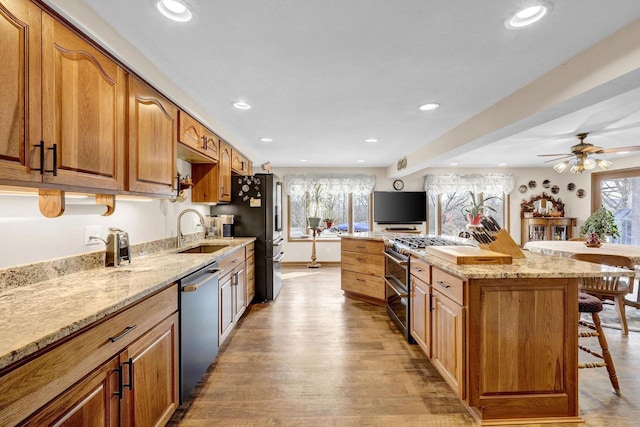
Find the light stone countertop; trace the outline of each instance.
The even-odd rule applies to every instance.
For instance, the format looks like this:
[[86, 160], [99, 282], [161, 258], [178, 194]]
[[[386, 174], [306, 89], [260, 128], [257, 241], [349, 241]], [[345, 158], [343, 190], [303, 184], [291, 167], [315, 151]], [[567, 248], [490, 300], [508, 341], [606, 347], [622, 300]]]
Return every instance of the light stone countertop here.
[[29, 285], [13, 288], [0, 293], [0, 369], [5, 367], [93, 323], [110, 315], [175, 282], [179, 279], [205, 266], [215, 260], [221, 259], [238, 248], [253, 242], [256, 238], [234, 238], [230, 239], [206, 239], [184, 246], [181, 250], [201, 245], [229, 245], [229, 247], [210, 254], [180, 254], [176, 248], [151, 255], [134, 258], [131, 263], [117, 268], [111, 267], [92, 269]]
[[[510, 279], [553, 278], [566, 278], [597, 277], [605, 273], [613, 276], [630, 277], [634, 275], [633, 271], [586, 262], [572, 260], [567, 258], [523, 251], [526, 258], [522, 259], [513, 259], [512, 264], [492, 265], [458, 265], [427, 253], [423, 250], [408, 250], [412, 255], [423, 259], [427, 262], [449, 273], [465, 279]], [[387, 242], [397, 234], [370, 232], [368, 233], [356, 233], [341, 236], [343, 237], [382, 241]], [[424, 235], [412, 234], [407, 237], [419, 237]]]

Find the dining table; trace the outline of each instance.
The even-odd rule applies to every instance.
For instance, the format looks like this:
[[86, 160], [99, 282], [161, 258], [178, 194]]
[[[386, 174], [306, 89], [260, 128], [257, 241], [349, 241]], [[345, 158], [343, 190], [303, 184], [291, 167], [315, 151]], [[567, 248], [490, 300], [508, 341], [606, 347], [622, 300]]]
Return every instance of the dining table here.
[[[584, 241], [544, 240], [540, 241], [529, 241], [524, 244], [523, 249], [544, 254], [564, 257], [568, 258], [575, 254], [623, 255], [630, 258], [635, 266], [636, 274], [636, 281], [640, 276], [640, 246], [611, 243], [603, 243], [598, 247], [590, 247], [586, 246]], [[640, 289], [635, 289], [635, 301], [627, 299], [626, 304], [640, 309]], [[634, 289], [633, 283], [629, 288], [631, 294]]]

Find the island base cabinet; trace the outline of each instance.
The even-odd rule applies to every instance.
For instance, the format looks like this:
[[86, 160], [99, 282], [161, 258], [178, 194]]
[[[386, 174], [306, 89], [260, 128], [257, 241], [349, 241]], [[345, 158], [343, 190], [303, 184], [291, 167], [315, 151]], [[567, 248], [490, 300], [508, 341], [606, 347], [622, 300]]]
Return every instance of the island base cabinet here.
[[411, 318], [410, 325], [410, 331], [412, 336], [428, 357], [432, 356], [430, 348], [431, 342], [431, 323], [430, 319], [431, 309], [431, 305], [430, 286], [411, 275], [411, 283], [410, 314]]
[[527, 279], [481, 280], [472, 280], [469, 286], [469, 298], [467, 340], [468, 379], [467, 402], [473, 415], [484, 424], [515, 422], [580, 422], [578, 415], [577, 362], [577, 338], [578, 324], [577, 279], [558, 278], [542, 280]]
[[432, 290], [433, 301], [432, 314], [432, 333], [431, 360], [434, 366], [461, 399], [465, 398], [464, 357], [464, 308], [436, 290]]

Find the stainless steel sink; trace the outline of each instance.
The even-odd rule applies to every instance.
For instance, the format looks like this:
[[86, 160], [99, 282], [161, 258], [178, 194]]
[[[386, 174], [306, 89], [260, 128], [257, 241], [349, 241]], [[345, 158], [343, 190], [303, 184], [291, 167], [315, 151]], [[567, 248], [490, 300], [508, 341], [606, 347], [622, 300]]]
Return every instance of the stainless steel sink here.
[[230, 246], [228, 245], [203, 245], [195, 247], [178, 251], [178, 253], [211, 253], [219, 251], [228, 247]]

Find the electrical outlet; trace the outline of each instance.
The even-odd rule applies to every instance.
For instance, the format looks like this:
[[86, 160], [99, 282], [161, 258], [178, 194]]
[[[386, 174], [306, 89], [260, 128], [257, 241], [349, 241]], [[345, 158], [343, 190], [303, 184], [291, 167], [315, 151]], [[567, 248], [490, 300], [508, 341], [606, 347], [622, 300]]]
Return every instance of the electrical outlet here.
[[91, 245], [95, 245], [101, 243], [101, 240], [95, 239], [91, 239], [91, 237], [96, 237], [101, 238], [101, 227], [98, 225], [94, 226], [85, 226], [84, 241], [85, 246]]

